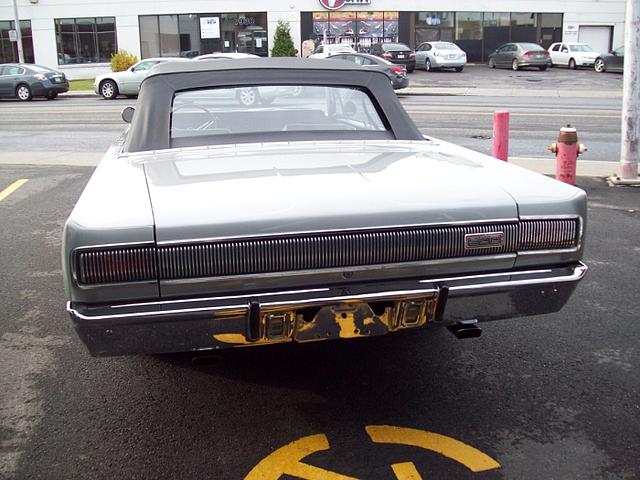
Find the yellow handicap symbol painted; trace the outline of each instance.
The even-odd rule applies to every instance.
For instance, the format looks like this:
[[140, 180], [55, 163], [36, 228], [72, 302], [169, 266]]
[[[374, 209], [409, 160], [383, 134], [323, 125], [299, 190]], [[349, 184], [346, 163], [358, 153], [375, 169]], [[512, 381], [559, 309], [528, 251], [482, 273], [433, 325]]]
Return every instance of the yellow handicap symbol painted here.
[[[366, 426], [365, 430], [373, 443], [412, 446], [434, 452], [460, 463], [473, 472], [480, 472], [500, 468], [500, 464], [484, 453], [462, 442], [447, 436], [422, 430], [382, 425], [377, 426]], [[244, 480], [276, 480], [285, 475], [307, 480], [358, 480], [358, 479], [304, 463], [303, 459], [317, 452], [327, 450], [331, 447], [325, 434], [317, 434], [301, 438], [280, 448], [262, 460], [250, 471]], [[390, 465], [398, 480], [421, 480], [422, 478], [412, 461]]]

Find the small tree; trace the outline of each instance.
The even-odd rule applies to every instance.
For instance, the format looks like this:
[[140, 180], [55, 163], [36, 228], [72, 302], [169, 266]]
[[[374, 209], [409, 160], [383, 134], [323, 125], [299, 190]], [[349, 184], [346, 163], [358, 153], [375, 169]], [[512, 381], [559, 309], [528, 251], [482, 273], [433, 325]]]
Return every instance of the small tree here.
[[113, 72], [125, 71], [133, 65], [138, 62], [138, 58], [133, 54], [125, 50], [120, 50], [116, 53], [111, 55], [111, 67]]
[[292, 57], [297, 56], [298, 51], [294, 48], [294, 44], [291, 36], [289, 23], [279, 19], [274, 37], [273, 47], [270, 54], [274, 57]]

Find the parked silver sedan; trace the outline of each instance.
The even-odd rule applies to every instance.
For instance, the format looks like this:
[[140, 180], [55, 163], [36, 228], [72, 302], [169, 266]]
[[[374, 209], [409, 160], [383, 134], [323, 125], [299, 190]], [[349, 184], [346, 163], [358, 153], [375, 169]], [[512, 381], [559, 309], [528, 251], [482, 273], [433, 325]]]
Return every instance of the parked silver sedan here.
[[[582, 262], [587, 206], [583, 190], [446, 142], [425, 137], [402, 107], [385, 73], [340, 61], [270, 58], [262, 59], [198, 61], [158, 65], [144, 81], [129, 130], [106, 152], [65, 225], [62, 258], [69, 313], [77, 332], [94, 356], [205, 350], [286, 343], [374, 337], [398, 331], [447, 326], [459, 339], [479, 336], [478, 322], [554, 312], [562, 308], [588, 269]], [[269, 106], [248, 109], [231, 101], [239, 88], [305, 88], [305, 96], [282, 95]]]
[[466, 53], [455, 44], [448, 42], [437, 41], [435, 42], [425, 42], [419, 45], [415, 50], [416, 62], [416, 67], [429, 71], [435, 69], [450, 68], [454, 69], [458, 72], [462, 71], [467, 62], [467, 58]]
[[512, 43], [507, 43], [499, 47], [489, 55], [488, 62], [488, 67], [493, 68], [499, 67], [506, 68], [510, 68], [516, 71], [523, 67], [536, 67], [542, 71], [546, 70], [551, 64], [551, 58], [549, 52], [539, 45], [532, 43], [524, 43], [514, 42]]
[[157, 58], [147, 58], [137, 63], [125, 71], [117, 72], [112, 72], [97, 76], [94, 82], [94, 92], [109, 100], [114, 99], [119, 95], [134, 96], [138, 95], [141, 83], [154, 65], [170, 61], [191, 61], [185, 58], [163, 57]]

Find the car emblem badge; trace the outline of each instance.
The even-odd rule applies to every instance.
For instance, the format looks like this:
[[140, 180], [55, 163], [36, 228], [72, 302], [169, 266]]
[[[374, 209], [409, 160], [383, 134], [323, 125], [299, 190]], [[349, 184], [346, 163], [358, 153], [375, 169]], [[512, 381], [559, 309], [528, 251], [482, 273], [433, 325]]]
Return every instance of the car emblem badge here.
[[504, 232], [500, 231], [498, 232], [494, 232], [471, 234], [466, 234], [464, 238], [464, 244], [465, 250], [470, 250], [490, 248], [498, 248], [504, 246]]

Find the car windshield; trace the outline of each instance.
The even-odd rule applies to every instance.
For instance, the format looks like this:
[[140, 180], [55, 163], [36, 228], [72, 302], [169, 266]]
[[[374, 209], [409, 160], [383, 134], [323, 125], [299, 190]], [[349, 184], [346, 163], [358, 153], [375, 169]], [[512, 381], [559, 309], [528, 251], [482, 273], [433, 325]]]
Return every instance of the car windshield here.
[[520, 44], [519, 44], [522, 49], [528, 51], [543, 51], [544, 49], [540, 46], [536, 44], [532, 43], [522, 43]]
[[[244, 140], [255, 142], [264, 140], [264, 136], [281, 136], [293, 132], [336, 132], [356, 134], [360, 132], [387, 132], [385, 124], [369, 96], [364, 91], [353, 88], [334, 86], [329, 87], [321, 86], [280, 85], [276, 86], [248, 86], [228, 88], [215, 88], [177, 92], [173, 100], [170, 139], [190, 138], [196, 140], [195, 145], [206, 145], [208, 141], [197, 141], [197, 137], [209, 137], [212, 143], [223, 143], [233, 135], [235, 141], [239, 134]], [[211, 136], [219, 137], [218, 141]]]
[[572, 51], [577, 52], [593, 52], [592, 48], [587, 45], [571, 45], [570, 47]]
[[457, 45], [449, 43], [435, 43], [434, 45], [437, 49], [444, 50], [459, 50], [459, 48]]

